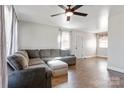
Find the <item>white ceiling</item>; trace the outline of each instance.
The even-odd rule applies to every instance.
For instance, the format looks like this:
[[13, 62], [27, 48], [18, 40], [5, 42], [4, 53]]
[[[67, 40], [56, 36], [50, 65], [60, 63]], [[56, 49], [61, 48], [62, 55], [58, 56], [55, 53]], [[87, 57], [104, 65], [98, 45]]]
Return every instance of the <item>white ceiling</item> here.
[[43, 24], [59, 27], [72, 29], [82, 31], [86, 31], [94, 33], [99, 32], [107, 31], [108, 27], [108, 20], [109, 10], [110, 6], [93, 5], [89, 5], [83, 6], [77, 10], [75, 10], [84, 13], [88, 13], [88, 16], [86, 17], [77, 16], [75, 15], [71, 16], [71, 18], [70, 22], [67, 22], [66, 20], [66, 16], [64, 14], [59, 16], [54, 17], [50, 17], [50, 15], [63, 12], [65, 11], [59, 7], [55, 5], [16, 5], [15, 8], [16, 13], [19, 20], [33, 22]]

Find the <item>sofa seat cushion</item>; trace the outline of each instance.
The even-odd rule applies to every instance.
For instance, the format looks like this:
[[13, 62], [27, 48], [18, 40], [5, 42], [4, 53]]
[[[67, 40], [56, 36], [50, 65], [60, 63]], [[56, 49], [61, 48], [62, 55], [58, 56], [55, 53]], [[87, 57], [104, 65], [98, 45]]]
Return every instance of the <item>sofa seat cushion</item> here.
[[50, 60], [52, 61], [48, 61], [47, 63], [49, 67], [53, 70], [61, 69], [64, 68], [68, 68], [68, 64], [62, 61], [58, 60]]
[[51, 60], [55, 60], [56, 57], [47, 57], [49, 58], [46, 57], [41, 59], [44, 60], [46, 62]]
[[[64, 58], [64, 57], [45, 57], [41, 59], [45, 61], [50, 61], [50, 60], [58, 60]], [[66, 57], [66, 56], [65, 56]]]
[[31, 66], [34, 65], [43, 64], [45, 62], [39, 58], [32, 58], [29, 60], [29, 64], [27, 65]]
[[51, 69], [47, 64], [43, 63], [43, 64], [34, 65], [28, 66], [27, 70], [28, 69], [37, 68], [45, 68], [46, 70], [53, 71]]

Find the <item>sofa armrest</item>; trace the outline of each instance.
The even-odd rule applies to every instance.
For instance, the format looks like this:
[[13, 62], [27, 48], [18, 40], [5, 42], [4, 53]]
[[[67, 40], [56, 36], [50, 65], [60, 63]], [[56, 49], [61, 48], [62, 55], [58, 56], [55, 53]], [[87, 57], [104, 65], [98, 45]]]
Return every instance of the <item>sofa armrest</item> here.
[[17, 71], [12, 72], [8, 77], [8, 87], [15, 88], [42, 88], [47, 87], [47, 85], [46, 72], [45, 68], [36, 68], [32, 69], [29, 69]]

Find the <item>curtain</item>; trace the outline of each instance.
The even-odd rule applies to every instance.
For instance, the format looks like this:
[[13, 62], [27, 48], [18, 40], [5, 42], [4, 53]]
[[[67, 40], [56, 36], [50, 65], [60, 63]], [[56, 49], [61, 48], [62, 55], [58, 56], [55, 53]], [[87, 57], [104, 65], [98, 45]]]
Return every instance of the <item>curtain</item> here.
[[13, 6], [7, 5], [9, 6], [5, 6], [5, 23], [6, 37], [7, 35], [6, 39], [7, 47], [6, 45], [7, 49], [7, 56], [11, 55], [12, 54], [17, 51], [17, 20], [15, 12]]
[[10, 6], [6, 6], [4, 7], [5, 17], [5, 24], [6, 38], [6, 47], [7, 51], [6, 49], [7, 55], [7, 57], [10, 53], [10, 49], [11, 45], [10, 47], [11, 43], [10, 40], [11, 42], [11, 33], [12, 19], [12, 7]]
[[8, 78], [7, 73], [7, 65], [6, 58], [7, 56], [12, 54], [17, 51], [17, 20], [15, 12], [13, 6], [4, 6], [0, 5], [0, 87], [7, 87], [7, 83], [8, 81], [7, 76]]
[[12, 54], [17, 51], [17, 20], [15, 12], [13, 6], [12, 8], [12, 19], [11, 32], [11, 42], [10, 47], [11, 45], [10, 49], [10, 53], [8, 54]]
[[7, 87], [7, 80], [8, 82], [7, 77], [7, 68], [6, 55], [6, 35], [5, 28], [5, 24], [4, 20], [5, 22], [4, 17], [4, 6], [0, 5], [0, 87]]

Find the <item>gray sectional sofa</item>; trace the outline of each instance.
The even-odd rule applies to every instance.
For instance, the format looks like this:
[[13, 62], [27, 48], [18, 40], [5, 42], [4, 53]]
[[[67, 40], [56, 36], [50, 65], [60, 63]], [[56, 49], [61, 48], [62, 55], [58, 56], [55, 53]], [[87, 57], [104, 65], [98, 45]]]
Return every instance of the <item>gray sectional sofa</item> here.
[[70, 55], [70, 54], [69, 50], [63, 51], [64, 50], [54, 49], [45, 49], [43, 50], [21, 50], [17, 52], [12, 55], [11, 55], [7, 58], [8, 68], [8, 87], [12, 87], [14, 88], [16, 87], [21, 88], [19, 87], [26, 88], [34, 88], [32, 87], [40, 88], [38, 87], [47, 88], [52, 87], [51, 84], [52, 86], [51, 82], [52, 72], [51, 68], [47, 65], [47, 62], [50, 60], [60, 60], [67, 63], [68, 65], [72, 65], [76, 64], [76, 57], [74, 55]]
[[47, 64], [47, 61], [52, 60], [56, 60], [54, 59], [60, 60], [65, 62], [70, 66], [71, 65], [75, 65], [76, 63], [76, 57], [73, 55], [71, 55], [69, 50], [65, 50], [55, 49], [42, 49], [38, 50], [24, 50], [27, 51], [29, 58], [40, 58], [46, 62]]

